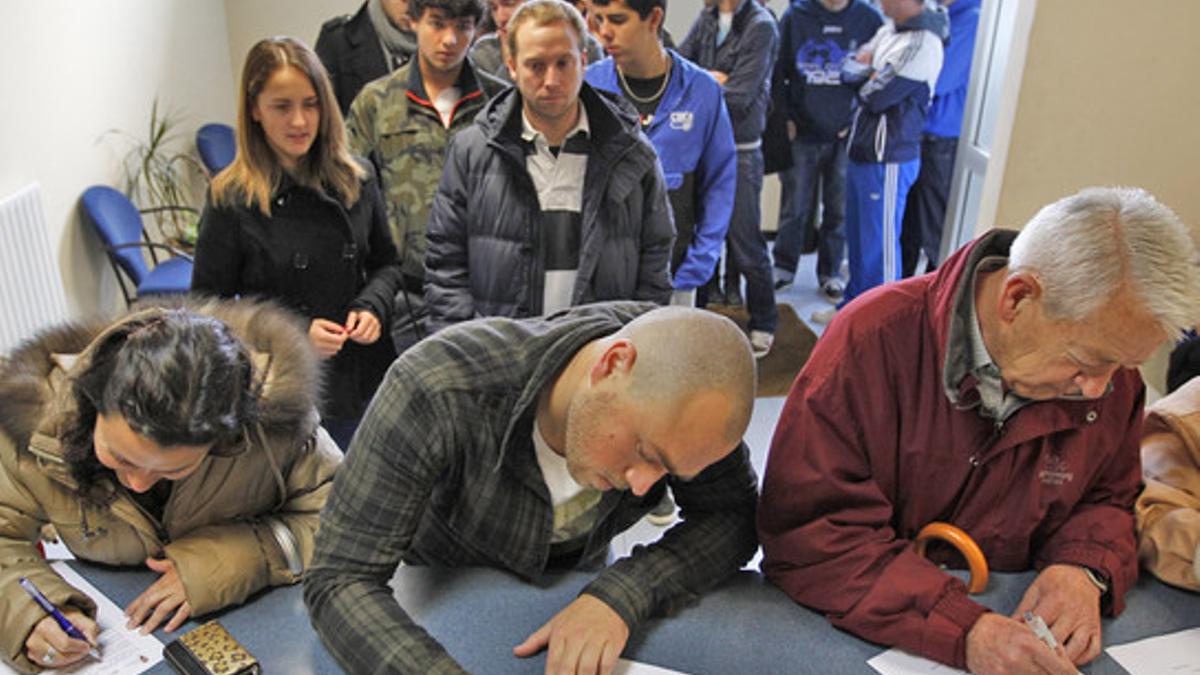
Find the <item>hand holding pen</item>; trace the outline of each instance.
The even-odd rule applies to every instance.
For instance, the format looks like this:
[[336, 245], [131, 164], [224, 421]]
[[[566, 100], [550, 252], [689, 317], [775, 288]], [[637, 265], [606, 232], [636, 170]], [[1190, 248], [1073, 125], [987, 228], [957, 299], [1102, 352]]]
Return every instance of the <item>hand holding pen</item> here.
[[1044, 568], [1029, 587], [1012, 615], [1013, 620], [1022, 621], [1025, 611], [1041, 617], [1049, 627], [1067, 659], [1077, 666], [1090, 662], [1100, 653], [1102, 646], [1100, 611], [1101, 594], [1082, 567], [1066, 564], [1053, 564]]
[[1028, 610], [1023, 612], [1023, 620], [1028, 627], [1033, 631], [1036, 637], [1040, 640], [1053, 652], [1058, 653], [1062, 651], [1059, 646], [1057, 641], [1042, 617]]
[[1076, 675], [1076, 668], [1064, 655], [1061, 648], [1051, 650], [1019, 619], [988, 611], [981, 616], [967, 633], [966, 642], [966, 664], [969, 671], [977, 675]]
[[61, 667], [75, 662], [89, 655], [98, 660], [101, 656], [96, 641], [99, 631], [99, 626], [82, 612], [73, 608], [62, 612], [42, 594], [31, 581], [23, 577], [18, 581], [22, 587], [49, 615], [37, 623], [25, 643], [26, 656], [33, 662], [45, 667]]

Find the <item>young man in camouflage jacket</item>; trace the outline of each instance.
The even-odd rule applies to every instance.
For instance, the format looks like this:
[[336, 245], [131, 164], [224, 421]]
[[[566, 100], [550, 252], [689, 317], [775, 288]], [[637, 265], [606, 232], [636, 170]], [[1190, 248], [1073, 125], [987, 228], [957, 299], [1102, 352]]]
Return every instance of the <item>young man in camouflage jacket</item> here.
[[353, 152], [370, 158], [378, 170], [385, 192], [389, 221], [400, 254], [404, 281], [395, 298], [391, 335], [399, 353], [423, 336], [423, 286], [426, 224], [430, 206], [442, 173], [446, 148], [453, 135], [470, 124], [485, 102], [506, 85], [500, 81], [475, 69], [466, 56], [483, 10], [482, 0], [410, 0], [409, 11], [417, 41], [417, 57], [390, 75], [366, 85], [351, 105], [347, 118], [347, 132]]

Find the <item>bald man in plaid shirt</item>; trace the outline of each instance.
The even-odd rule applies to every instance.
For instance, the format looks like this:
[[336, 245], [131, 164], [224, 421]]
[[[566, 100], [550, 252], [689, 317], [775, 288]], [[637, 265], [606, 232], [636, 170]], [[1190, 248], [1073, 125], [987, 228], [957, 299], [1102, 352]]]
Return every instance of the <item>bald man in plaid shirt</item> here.
[[398, 604], [389, 585], [399, 563], [497, 567], [531, 580], [553, 571], [603, 568], [610, 541], [656, 505], [669, 485], [681, 509], [682, 520], [658, 541], [603, 569], [576, 599], [514, 649], [516, 657], [530, 656], [548, 647], [547, 672], [611, 672], [632, 630], [645, 618], [681, 608], [745, 563], [757, 549], [753, 522], [758, 483], [741, 439], [751, 416], [755, 386], [754, 362], [746, 336], [730, 320], [701, 310], [623, 302], [577, 307], [542, 319], [480, 319], [447, 328], [410, 349], [392, 367], [364, 419], [327, 502], [304, 592], [316, 631], [348, 672], [461, 672], [459, 665]]

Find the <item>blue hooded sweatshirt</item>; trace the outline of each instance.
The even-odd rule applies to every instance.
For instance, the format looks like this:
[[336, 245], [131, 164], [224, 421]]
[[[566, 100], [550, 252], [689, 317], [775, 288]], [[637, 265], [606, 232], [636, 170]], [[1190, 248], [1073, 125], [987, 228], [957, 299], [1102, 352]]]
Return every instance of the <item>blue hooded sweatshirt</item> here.
[[790, 118], [796, 125], [798, 139], [812, 143], [832, 142], [849, 124], [854, 91], [842, 85], [841, 70], [843, 62], [854, 55], [860, 46], [872, 38], [883, 22], [878, 12], [863, 0], [853, 0], [841, 11], [831, 12], [818, 0], [799, 0], [788, 7], [780, 21], [780, 47], [776, 75], [785, 83], [786, 103]]

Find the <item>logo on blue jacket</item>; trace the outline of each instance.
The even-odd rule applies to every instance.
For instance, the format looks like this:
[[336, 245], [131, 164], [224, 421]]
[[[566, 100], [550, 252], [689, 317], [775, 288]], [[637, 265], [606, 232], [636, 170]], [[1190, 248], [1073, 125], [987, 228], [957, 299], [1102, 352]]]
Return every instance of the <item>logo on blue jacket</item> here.
[[795, 53], [795, 65], [798, 73], [802, 73], [808, 85], [841, 85], [840, 71], [843, 62], [850, 53], [831, 39], [806, 41]]
[[693, 128], [694, 120], [694, 113], [690, 111], [673, 111], [670, 116], [670, 128], [686, 132]]

